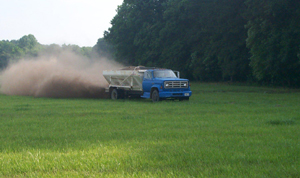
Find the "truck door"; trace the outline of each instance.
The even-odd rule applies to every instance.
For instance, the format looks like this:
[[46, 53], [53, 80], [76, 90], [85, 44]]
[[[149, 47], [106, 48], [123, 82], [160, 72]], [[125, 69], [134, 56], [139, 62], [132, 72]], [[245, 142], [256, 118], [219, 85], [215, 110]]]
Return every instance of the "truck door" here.
[[143, 82], [142, 87], [143, 85], [143, 91], [146, 92], [150, 92], [152, 86], [153, 80], [153, 75], [151, 71], [146, 71], [144, 74]]

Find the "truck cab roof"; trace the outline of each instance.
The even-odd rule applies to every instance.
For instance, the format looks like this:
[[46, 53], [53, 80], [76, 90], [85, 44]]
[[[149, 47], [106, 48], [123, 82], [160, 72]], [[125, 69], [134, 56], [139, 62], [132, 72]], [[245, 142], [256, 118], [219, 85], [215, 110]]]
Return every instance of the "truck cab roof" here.
[[162, 68], [152, 67], [138, 66], [128, 66], [120, 69], [121, 70], [156, 70], [154, 69], [162, 70], [166, 70], [166, 68]]

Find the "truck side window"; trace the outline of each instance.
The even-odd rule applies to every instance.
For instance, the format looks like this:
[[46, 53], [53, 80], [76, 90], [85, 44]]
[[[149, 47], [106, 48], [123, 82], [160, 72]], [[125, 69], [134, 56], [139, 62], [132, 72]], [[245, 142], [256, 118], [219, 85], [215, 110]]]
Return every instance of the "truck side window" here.
[[149, 79], [152, 79], [152, 73], [150, 72], [148, 72], [148, 75]]
[[151, 72], [148, 71], [144, 73], [144, 79], [149, 79], [147, 80], [152, 79]]
[[144, 72], [144, 79], [148, 79], [147, 76], [147, 72]]

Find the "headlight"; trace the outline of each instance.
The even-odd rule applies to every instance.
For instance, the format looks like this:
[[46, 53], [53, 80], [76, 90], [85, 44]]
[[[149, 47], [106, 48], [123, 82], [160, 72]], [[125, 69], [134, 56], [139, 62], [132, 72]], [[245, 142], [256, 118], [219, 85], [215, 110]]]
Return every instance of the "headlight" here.
[[186, 85], [188, 84], [184, 83], [184, 87], [188, 86]]
[[168, 84], [164, 85], [167, 87], [170, 85]]

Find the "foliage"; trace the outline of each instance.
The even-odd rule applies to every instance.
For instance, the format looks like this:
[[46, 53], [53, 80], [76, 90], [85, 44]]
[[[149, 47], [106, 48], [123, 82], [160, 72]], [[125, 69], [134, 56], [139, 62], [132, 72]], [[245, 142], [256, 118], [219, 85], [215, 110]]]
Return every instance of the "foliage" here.
[[11, 42], [2, 40], [4, 41], [0, 41], [0, 69], [5, 68], [8, 64], [10, 59], [17, 58], [18, 58], [23, 55], [23, 50], [17, 45]]
[[32, 57], [36, 57], [41, 54], [44, 55], [57, 55], [64, 51], [70, 51], [76, 54], [79, 54], [87, 57], [90, 58], [92, 57], [92, 47], [80, 47], [77, 45], [67, 45], [65, 44], [61, 46], [56, 44], [47, 45], [43, 45], [39, 43], [33, 35], [29, 34], [24, 36], [18, 40], [13, 40], [9, 41], [5, 40], [0, 41], [0, 69], [2, 69], [6, 67], [11, 60], [17, 60], [23, 58]]
[[247, 45], [250, 49], [252, 55], [250, 64], [253, 70], [254, 76], [259, 80], [267, 83], [284, 85], [287, 86], [300, 86], [300, 60], [299, 56], [300, 50], [300, 18], [299, 20], [300, 12], [300, 1], [290, 0], [247, 0], [248, 12], [247, 17], [249, 21], [247, 25], [248, 31]]
[[10, 41], [4, 40], [0, 41], [0, 69], [3, 68], [5, 68], [8, 64], [10, 60], [16, 59], [20, 59], [21, 57], [30, 56], [37, 56], [38, 52], [42, 49], [41, 45], [38, 43], [36, 39], [33, 35], [29, 34], [24, 36], [18, 40], [14, 40]]
[[162, 19], [162, 12], [163, 14], [162, 5], [165, 0], [147, 0], [143, 1], [135, 0], [125, 0], [122, 6], [119, 7], [117, 11], [118, 12], [111, 22], [112, 26], [109, 30], [109, 32], [106, 31], [104, 34], [105, 39], [114, 46], [116, 59], [120, 61], [122, 58], [122, 62], [126, 64], [136, 65], [143, 64], [151, 64], [156, 61], [157, 54], [155, 49], [156, 49], [155, 37], [158, 35], [158, 30], [160, 27], [156, 24], [155, 24], [158, 19]]
[[39, 51], [41, 50], [41, 46], [36, 39], [32, 34], [28, 34], [30, 35], [26, 35], [21, 38], [17, 41], [16, 42], [19, 47], [24, 51], [24, 54], [31, 56], [37, 56]]
[[291, 0], [236, 0], [232, 1], [226, 0], [215, 0], [211, 1], [203, 0], [188, 1], [184, 0], [147, 0], [143, 1], [131, 0], [124, 0], [123, 4], [118, 9], [117, 14], [111, 22], [112, 26], [104, 34], [104, 39], [113, 47], [116, 60], [125, 64], [166, 67], [182, 71], [184, 77], [196, 80], [205, 81], [255, 81], [284, 86], [300, 86], [300, 51], [300, 29], [299, 24], [300, 8], [299, 1]]
[[115, 101], [107, 99], [58, 99], [0, 95], [0, 177], [171, 177], [296, 177], [300, 177], [300, 163], [298, 157], [300, 153], [299, 136], [300, 132], [299, 101], [300, 94], [297, 90], [214, 84], [192, 83], [193, 95], [188, 102], [164, 101], [153, 104], [149, 99], [131, 99]]
[[96, 45], [92, 48], [92, 54], [97, 54], [99, 56], [104, 57], [109, 59], [113, 58], [112, 56], [113, 52], [114, 54], [112, 46], [107, 43], [103, 38], [99, 38]]
[[245, 6], [242, 0], [233, 1], [229, 3], [226, 1], [185, 1], [187, 0], [157, 1], [150, 0], [146, 1], [126, 1], [119, 7], [118, 13], [112, 21], [112, 27], [104, 34], [107, 41], [115, 47], [116, 51], [116, 59], [123, 63], [135, 65], [152, 65], [170, 68], [181, 71], [187, 77], [198, 80], [246, 80], [246, 74], [249, 74], [248, 60], [249, 56], [246, 48], [245, 39], [247, 34], [244, 25], [246, 22], [240, 14], [245, 10]]

